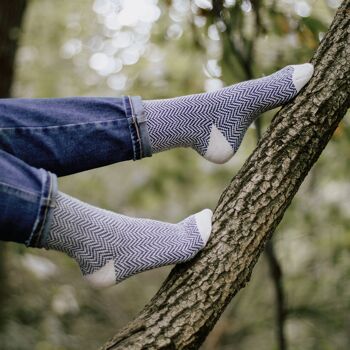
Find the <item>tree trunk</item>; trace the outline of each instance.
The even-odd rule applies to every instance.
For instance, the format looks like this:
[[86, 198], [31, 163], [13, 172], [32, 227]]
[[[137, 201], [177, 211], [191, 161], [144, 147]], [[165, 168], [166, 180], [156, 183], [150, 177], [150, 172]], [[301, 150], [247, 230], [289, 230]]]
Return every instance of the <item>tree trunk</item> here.
[[26, 6], [27, 0], [12, 0], [10, 1], [0, 1], [0, 78], [0, 97], [9, 97], [14, 73], [14, 62], [22, 21]]
[[345, 0], [338, 10], [331, 26], [311, 62], [316, 66], [314, 76], [299, 96], [287, 105], [276, 115], [267, 131], [252, 154], [224, 192], [215, 211], [212, 237], [206, 248], [192, 261], [175, 267], [158, 292], [139, 315], [108, 342], [101, 349], [197, 349], [202, 343], [215, 324], [227, 305], [238, 291], [244, 287], [250, 278], [252, 270], [271, 235], [274, 231], [302, 182], [330, 139], [334, 131], [350, 105], [350, 0]]
[[[14, 73], [15, 57], [21, 25], [26, 6], [26, 0], [13, 0], [9, 1], [0, 1], [0, 98], [8, 97], [10, 96]], [[5, 247], [3, 243], [0, 243], [0, 332], [6, 320], [2, 315], [3, 305], [5, 304], [6, 296], [8, 293], [8, 287], [6, 283], [5, 252]]]

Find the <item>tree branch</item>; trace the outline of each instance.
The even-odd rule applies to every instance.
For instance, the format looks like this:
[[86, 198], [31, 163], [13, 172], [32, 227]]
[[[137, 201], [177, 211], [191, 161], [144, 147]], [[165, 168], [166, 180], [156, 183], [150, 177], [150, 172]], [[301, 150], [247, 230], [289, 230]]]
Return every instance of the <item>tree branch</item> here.
[[25, 10], [27, 5], [27, 0], [14, 0], [12, 1], [1, 1], [0, 4], [0, 70], [1, 74], [0, 85], [0, 97], [9, 97], [14, 73], [14, 60], [18, 44], [18, 40]]
[[[274, 288], [275, 294], [275, 312], [276, 332], [276, 336], [279, 350], [287, 350], [287, 340], [285, 334], [285, 324], [287, 319], [286, 300], [284, 291], [283, 282], [283, 275], [281, 265], [277, 257], [275, 252], [275, 248], [273, 240], [269, 240], [266, 245], [265, 253], [269, 267], [271, 280]], [[261, 119], [257, 118], [255, 121], [256, 131], [256, 135], [258, 142], [261, 138], [262, 131], [261, 128]]]
[[[27, 3], [26, 0], [14, 0], [10, 1], [1, 1], [0, 4], [0, 81], [0, 98], [10, 97], [15, 65], [15, 56], [18, 44], [18, 38], [24, 15]], [[0, 334], [3, 327], [5, 327], [6, 319], [3, 315], [4, 306], [10, 293], [7, 278], [8, 272], [5, 266], [6, 260], [6, 244], [0, 242]]]
[[265, 253], [266, 255], [274, 288], [276, 300], [275, 308], [276, 310], [276, 333], [278, 345], [279, 350], [287, 350], [287, 340], [285, 336], [285, 329], [284, 331], [287, 316], [287, 312], [285, 302], [285, 297], [283, 285], [283, 279], [282, 270], [279, 262], [276, 255], [273, 242], [271, 239], [266, 245]]
[[174, 268], [156, 295], [140, 314], [105, 345], [102, 349], [197, 349], [211, 330], [229, 302], [238, 291], [244, 287], [249, 280], [253, 269], [268, 240], [281, 220], [284, 213], [302, 182], [328, 142], [341, 119], [350, 105], [350, 0], [345, 0], [311, 62], [315, 65], [315, 74], [307, 86], [297, 98], [286, 106], [277, 114], [255, 150], [224, 192], [214, 213], [213, 234], [208, 246], [192, 261]]

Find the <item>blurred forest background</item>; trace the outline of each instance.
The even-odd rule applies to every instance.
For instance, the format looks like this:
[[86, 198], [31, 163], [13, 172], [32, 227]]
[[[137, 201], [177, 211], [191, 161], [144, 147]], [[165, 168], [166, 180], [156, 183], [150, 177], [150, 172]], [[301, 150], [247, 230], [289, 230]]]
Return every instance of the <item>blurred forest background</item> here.
[[[211, 90], [236, 82], [269, 74], [285, 65], [308, 62], [328, 27], [340, 2], [336, 0], [274, 0], [236, 1], [182, 0], [163, 1], [151, 0], [29, 0], [22, 28], [11, 33], [19, 38], [12, 92], [13, 97], [39, 97], [140, 95], [146, 99], [169, 97]], [[267, 252], [255, 268], [251, 282], [231, 303], [204, 344], [202, 349], [286, 349], [350, 349], [350, 124], [348, 115], [338, 128], [332, 140], [309, 175], [277, 230]], [[63, 254], [30, 249], [14, 244], [2, 245], [0, 293], [0, 350], [61, 350], [96, 349], [136, 314], [158, 289], [171, 268], [163, 268], [135, 276], [115, 287], [101, 291], [92, 289], [82, 279], [77, 265]], [[258, 131], [265, 130], [275, 112], [264, 114], [258, 126], [250, 128], [238, 153], [228, 164], [219, 166], [204, 161], [191, 150], [173, 150], [141, 161], [124, 163], [60, 179], [60, 190], [92, 204], [131, 216], [145, 217], [174, 222], [204, 207], [214, 208], [222, 191], [256, 145]], [[0, 21], [5, 20], [0, 12]]]

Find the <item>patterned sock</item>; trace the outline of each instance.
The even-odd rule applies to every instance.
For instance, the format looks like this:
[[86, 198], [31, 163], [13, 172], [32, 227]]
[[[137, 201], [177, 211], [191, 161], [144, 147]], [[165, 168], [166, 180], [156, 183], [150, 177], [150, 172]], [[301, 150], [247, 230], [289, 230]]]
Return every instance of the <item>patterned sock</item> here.
[[192, 147], [205, 158], [215, 163], [223, 163], [229, 160], [237, 150], [247, 129], [257, 116], [263, 112], [279, 106], [292, 99], [309, 80], [313, 73], [313, 66], [308, 63], [306, 64], [288, 66], [281, 70], [269, 76], [260, 79], [252, 80], [233, 85], [213, 92], [191, 95], [168, 99], [144, 101], [144, 106], [153, 153], [159, 152], [176, 147]]
[[102, 287], [113, 285], [134, 274], [160, 266], [182, 262], [190, 259], [206, 245], [211, 231], [211, 221], [212, 213], [209, 208], [189, 217], [177, 224], [172, 224], [146, 219], [137, 219], [117, 214], [94, 207], [61, 193], [58, 193], [53, 214], [51, 229], [44, 248], [65, 252], [77, 261], [85, 278], [95, 286]]

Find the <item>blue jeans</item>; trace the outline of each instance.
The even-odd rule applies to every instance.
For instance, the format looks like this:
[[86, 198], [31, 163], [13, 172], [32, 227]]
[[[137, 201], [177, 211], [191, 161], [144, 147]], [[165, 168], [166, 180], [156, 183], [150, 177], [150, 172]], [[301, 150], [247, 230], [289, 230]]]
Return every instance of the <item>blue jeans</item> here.
[[0, 240], [16, 242], [38, 247], [43, 245], [50, 226], [50, 222], [57, 192], [57, 176], [63, 176], [127, 160], [137, 160], [151, 155], [151, 147], [141, 98], [137, 96], [130, 97], [126, 96], [118, 98], [91, 98], [35, 99], [0, 99]]

